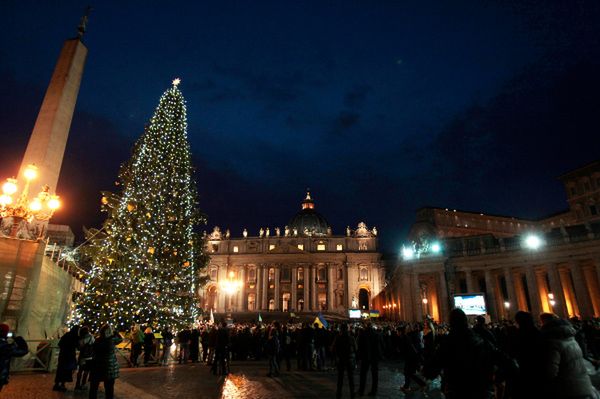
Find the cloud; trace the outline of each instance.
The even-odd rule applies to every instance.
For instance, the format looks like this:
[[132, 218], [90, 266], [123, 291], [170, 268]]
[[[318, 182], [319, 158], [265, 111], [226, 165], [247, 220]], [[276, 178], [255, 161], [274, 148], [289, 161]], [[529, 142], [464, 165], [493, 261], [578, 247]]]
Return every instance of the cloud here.
[[371, 87], [367, 85], [360, 85], [355, 87], [346, 93], [344, 97], [344, 105], [349, 108], [354, 108], [361, 107], [365, 102], [367, 96], [371, 90]]

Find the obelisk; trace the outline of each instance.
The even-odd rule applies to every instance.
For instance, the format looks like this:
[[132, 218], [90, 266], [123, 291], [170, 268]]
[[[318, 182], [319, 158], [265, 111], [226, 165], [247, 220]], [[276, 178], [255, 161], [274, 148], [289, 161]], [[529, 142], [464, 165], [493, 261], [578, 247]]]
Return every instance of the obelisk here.
[[19, 181], [25, 181], [23, 174], [26, 166], [34, 163], [38, 168], [38, 178], [31, 182], [30, 192], [34, 195], [41, 191], [42, 186], [49, 185], [51, 194], [55, 192], [57, 185], [66, 145], [88, 50], [82, 42], [82, 37], [85, 32], [89, 7], [78, 28], [78, 37], [65, 41], [54, 70], [25, 152], [18, 176]]

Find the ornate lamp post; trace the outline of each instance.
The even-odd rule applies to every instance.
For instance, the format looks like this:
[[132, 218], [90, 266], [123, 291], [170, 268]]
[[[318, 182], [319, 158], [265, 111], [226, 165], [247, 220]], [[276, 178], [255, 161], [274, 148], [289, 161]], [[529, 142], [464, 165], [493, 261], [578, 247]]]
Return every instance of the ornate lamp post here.
[[44, 186], [41, 191], [37, 196], [30, 200], [29, 197], [29, 189], [31, 181], [37, 178], [38, 172], [36, 165], [28, 165], [24, 172], [25, 182], [24, 188], [19, 196], [16, 200], [12, 197], [18, 192], [18, 181], [13, 178], [8, 178], [2, 186], [2, 195], [0, 195], [0, 216], [2, 219], [0, 230], [3, 234], [15, 238], [36, 239], [42, 237], [45, 233], [45, 228], [49, 220], [60, 206], [59, 196], [50, 194], [48, 186]]
[[242, 282], [238, 280], [235, 280], [235, 273], [232, 271], [230, 271], [227, 280], [223, 281], [220, 285], [224, 292], [228, 295], [228, 299], [227, 318], [231, 320], [232, 304], [232, 300], [234, 295], [238, 292], [242, 285]]

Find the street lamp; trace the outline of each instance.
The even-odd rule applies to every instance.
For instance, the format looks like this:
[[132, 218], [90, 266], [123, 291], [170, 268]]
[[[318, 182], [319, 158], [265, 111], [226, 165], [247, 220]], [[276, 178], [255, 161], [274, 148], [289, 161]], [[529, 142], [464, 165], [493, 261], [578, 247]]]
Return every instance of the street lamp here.
[[[60, 206], [59, 196], [50, 194], [48, 185], [42, 187], [42, 191], [37, 196], [30, 200], [29, 197], [30, 182], [38, 177], [38, 168], [34, 165], [28, 165], [25, 169], [23, 175], [25, 179], [25, 184], [21, 193], [15, 201], [14, 195], [18, 192], [19, 182], [14, 178], [8, 178], [2, 186], [2, 195], [0, 195], [0, 217], [2, 217], [2, 232], [12, 237], [33, 238], [40, 238], [45, 232], [45, 225]], [[34, 225], [30, 226], [33, 222], [38, 222]], [[25, 226], [22, 222], [26, 222]]]
[[554, 294], [550, 292], [549, 294], [548, 292], [548, 297], [550, 306], [553, 307], [557, 304], [556, 303], [555, 299]]
[[235, 272], [231, 271], [228, 274], [228, 278], [220, 284], [223, 290], [229, 297], [228, 303], [227, 318], [230, 319], [232, 310], [232, 301], [233, 295], [235, 295], [242, 286], [242, 282], [238, 280], [235, 280]]
[[542, 240], [538, 235], [534, 234], [530, 234], [525, 237], [524, 243], [526, 247], [530, 249], [535, 250], [539, 249], [543, 244]]

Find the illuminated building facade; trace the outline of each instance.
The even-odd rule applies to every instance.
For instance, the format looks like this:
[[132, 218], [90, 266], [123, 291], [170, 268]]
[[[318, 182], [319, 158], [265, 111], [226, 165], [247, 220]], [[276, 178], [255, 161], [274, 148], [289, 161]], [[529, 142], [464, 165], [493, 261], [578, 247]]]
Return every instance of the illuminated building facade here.
[[349, 308], [371, 309], [372, 299], [383, 289], [384, 271], [381, 255], [377, 249], [377, 228], [370, 229], [362, 222], [353, 230], [348, 227], [345, 235], [334, 235], [330, 226], [322, 215], [315, 210], [315, 203], [308, 192], [300, 210], [284, 228], [261, 228], [257, 236], [250, 236], [245, 228], [241, 237], [231, 237], [228, 230], [223, 233], [217, 226], [207, 237], [207, 245], [211, 260], [206, 271], [210, 280], [199, 292], [201, 306], [205, 311], [224, 312], [253, 312], [264, 311], [299, 312], [332, 312], [346, 315]]
[[375, 306], [391, 319], [422, 320], [427, 313], [437, 320], [446, 321], [452, 308], [454, 294], [483, 293], [490, 318], [496, 320], [513, 317], [517, 310], [527, 310], [538, 316], [541, 312], [553, 312], [563, 317], [579, 316], [583, 318], [600, 317], [600, 219], [596, 205], [600, 203], [600, 161], [560, 176], [567, 192], [570, 210], [536, 221], [435, 208], [422, 208], [417, 215], [417, 221], [411, 230], [411, 244], [407, 244], [386, 289], [375, 301]]

